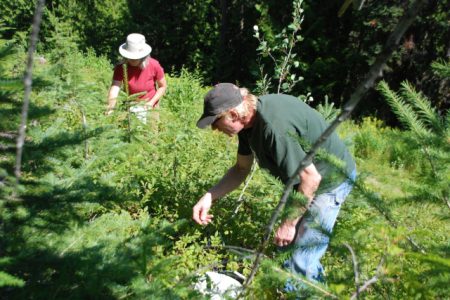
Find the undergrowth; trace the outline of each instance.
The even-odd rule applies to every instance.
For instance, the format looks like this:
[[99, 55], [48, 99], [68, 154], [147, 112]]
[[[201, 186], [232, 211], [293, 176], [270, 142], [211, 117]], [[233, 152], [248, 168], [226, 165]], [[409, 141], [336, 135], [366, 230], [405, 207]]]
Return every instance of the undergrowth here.
[[[248, 276], [252, 261], [252, 251], [257, 248], [272, 211], [281, 195], [282, 186], [263, 171], [257, 170], [235, 213], [240, 190], [230, 194], [213, 208], [214, 222], [206, 227], [196, 226], [191, 219], [192, 207], [203, 193], [222, 176], [235, 160], [237, 141], [215, 132], [197, 129], [195, 123], [201, 113], [205, 88], [201, 86], [199, 76], [186, 70], [168, 76], [169, 88], [161, 103], [160, 120], [156, 130], [132, 117], [130, 142], [117, 114], [104, 116], [106, 94], [112, 75], [112, 65], [106, 58], [72, 50], [58, 56], [51, 52], [35, 62], [36, 85], [33, 90], [23, 163], [23, 175], [18, 188], [11, 177], [14, 161], [14, 141], [21, 103], [21, 89], [1, 95], [0, 147], [1, 195], [0, 204], [0, 294], [8, 299], [202, 299], [201, 295], [192, 288], [198, 277], [208, 270], [238, 271]], [[449, 266], [448, 253], [448, 209], [441, 203], [424, 198], [419, 200], [412, 187], [420, 185], [423, 163], [421, 153], [409, 147], [409, 132], [385, 127], [379, 119], [367, 118], [360, 123], [346, 122], [340, 129], [340, 134], [347, 142], [357, 160], [358, 171], [366, 189], [355, 189], [343, 208], [324, 262], [328, 284], [322, 288], [341, 298], [347, 298], [355, 292], [353, 264], [350, 254], [343, 244], [348, 242], [357, 254], [361, 283], [374, 275], [381, 259], [382, 265], [378, 281], [363, 296], [370, 299], [444, 298], [448, 293]], [[249, 299], [290, 298], [281, 291], [287, 275], [278, 267], [278, 249], [273, 246], [267, 250], [265, 261], [251, 289]], [[2, 78], [15, 78], [25, 54], [17, 50], [2, 66]], [[310, 293], [320, 298], [327, 297], [318, 289], [311, 288]], [[425, 250], [421, 252], [410, 245], [409, 236]], [[375, 197], [381, 206], [376, 206], [367, 197]], [[18, 194], [13, 200], [10, 196], [13, 191]], [[384, 208], [389, 214], [380, 213]]]

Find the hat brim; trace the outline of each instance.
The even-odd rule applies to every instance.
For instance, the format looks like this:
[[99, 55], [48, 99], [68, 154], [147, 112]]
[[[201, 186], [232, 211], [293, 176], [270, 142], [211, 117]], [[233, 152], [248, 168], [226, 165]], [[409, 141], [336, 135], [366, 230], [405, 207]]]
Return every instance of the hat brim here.
[[199, 120], [198, 120], [196, 125], [197, 125], [198, 128], [203, 129], [212, 124], [218, 117], [217, 115], [209, 116], [211, 115], [202, 115]]
[[150, 45], [146, 44], [144, 46], [142, 50], [136, 53], [137, 52], [131, 52], [125, 49], [126, 43], [123, 43], [119, 48], [119, 52], [124, 58], [131, 59], [139, 59], [143, 58], [147, 56], [151, 53], [152, 49]]

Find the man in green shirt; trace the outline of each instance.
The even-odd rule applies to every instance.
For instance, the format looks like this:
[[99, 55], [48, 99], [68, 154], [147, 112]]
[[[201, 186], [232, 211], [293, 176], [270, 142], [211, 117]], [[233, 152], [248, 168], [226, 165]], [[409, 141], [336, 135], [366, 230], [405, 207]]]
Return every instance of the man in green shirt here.
[[[193, 219], [200, 224], [208, 224], [214, 217], [208, 213], [213, 201], [222, 197], [238, 187], [248, 175], [255, 157], [260, 166], [284, 183], [295, 175], [297, 180], [296, 190], [308, 199], [308, 213], [304, 213], [306, 208], [297, 207], [297, 214], [288, 216], [275, 231], [274, 243], [282, 248], [295, 242], [294, 251], [290, 259], [285, 262], [285, 267], [295, 273], [300, 273], [312, 280], [321, 280], [322, 270], [320, 259], [324, 254], [329, 242], [329, 237], [337, 217], [341, 205], [352, 189], [352, 182], [356, 176], [355, 163], [344, 144], [334, 132], [321, 147], [320, 154], [312, 163], [299, 173], [294, 174], [300, 162], [305, 156], [309, 145], [312, 145], [327, 127], [325, 120], [317, 111], [295, 97], [281, 94], [265, 95], [257, 98], [245, 89], [241, 89], [230, 83], [220, 83], [207, 93], [204, 100], [204, 113], [196, 124], [200, 128], [211, 127], [230, 136], [238, 135], [239, 143], [236, 163], [228, 171], [219, 182], [203, 195], [193, 209]], [[340, 161], [339, 165], [330, 161]]]

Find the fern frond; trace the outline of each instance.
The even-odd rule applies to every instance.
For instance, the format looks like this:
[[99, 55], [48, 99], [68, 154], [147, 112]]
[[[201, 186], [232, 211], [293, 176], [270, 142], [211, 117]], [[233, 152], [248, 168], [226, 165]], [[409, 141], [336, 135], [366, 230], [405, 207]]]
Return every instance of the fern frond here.
[[430, 102], [421, 92], [417, 92], [413, 86], [407, 81], [401, 82], [401, 91], [402, 97], [408, 101], [415, 108], [417, 113], [422, 121], [426, 124], [430, 125], [434, 131], [441, 132], [443, 131], [443, 125], [441, 120], [436, 110], [432, 107]]
[[418, 118], [416, 113], [412, 107], [407, 103], [396, 93], [390, 89], [388, 85], [385, 81], [381, 81], [376, 89], [381, 92], [392, 109], [399, 119], [401, 123], [414, 133], [420, 138], [428, 136], [430, 132], [426, 127], [422, 121]]

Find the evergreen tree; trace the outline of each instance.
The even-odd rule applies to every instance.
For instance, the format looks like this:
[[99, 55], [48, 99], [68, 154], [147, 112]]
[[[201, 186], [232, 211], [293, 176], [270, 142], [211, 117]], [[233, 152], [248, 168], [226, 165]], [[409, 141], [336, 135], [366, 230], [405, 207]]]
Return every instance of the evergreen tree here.
[[[410, 133], [410, 146], [423, 154], [427, 163], [423, 165], [419, 174], [422, 179], [423, 184], [418, 187], [420, 193], [418, 198], [439, 199], [445, 203], [450, 208], [449, 196], [448, 175], [450, 172], [450, 158], [448, 154], [450, 153], [450, 112], [441, 115], [424, 94], [417, 91], [407, 80], [401, 84], [400, 93], [396, 93], [390, 89], [387, 83], [383, 81], [379, 85], [378, 89], [383, 95], [395, 114]], [[450, 64], [438, 64], [434, 63], [432, 68], [441, 75], [449, 74]]]

